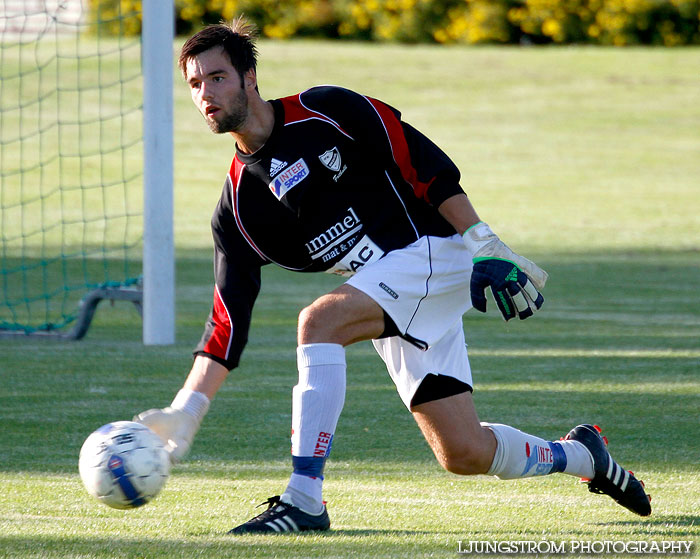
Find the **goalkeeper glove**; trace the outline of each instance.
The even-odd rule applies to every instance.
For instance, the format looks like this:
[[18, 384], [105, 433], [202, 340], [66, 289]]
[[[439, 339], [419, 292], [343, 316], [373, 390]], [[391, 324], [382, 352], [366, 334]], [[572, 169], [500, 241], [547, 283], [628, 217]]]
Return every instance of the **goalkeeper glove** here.
[[481, 312], [486, 312], [486, 298], [484, 292], [486, 287], [490, 287], [497, 305], [506, 321], [516, 316], [522, 319], [528, 318], [543, 305], [544, 298], [539, 291], [543, 289], [548, 277], [547, 273], [529, 260], [512, 252], [485, 223], [480, 222], [466, 230], [463, 236], [464, 243], [473, 256], [473, 268], [470, 287], [472, 304], [474, 308]]
[[164, 442], [172, 463], [176, 463], [183, 458], [188, 451], [204, 416], [208, 410], [210, 402], [205, 394], [181, 388], [170, 406], [163, 409], [152, 409], [141, 413], [134, 417], [134, 421], [144, 424], [157, 434]]

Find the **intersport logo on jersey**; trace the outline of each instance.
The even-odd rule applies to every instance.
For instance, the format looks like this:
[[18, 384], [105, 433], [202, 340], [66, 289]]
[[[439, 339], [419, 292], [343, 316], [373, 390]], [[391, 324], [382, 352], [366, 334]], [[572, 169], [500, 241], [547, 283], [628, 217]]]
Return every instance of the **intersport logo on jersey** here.
[[279, 201], [286, 193], [303, 180], [309, 176], [309, 168], [303, 158], [301, 158], [278, 175], [269, 185], [271, 191], [276, 196]]

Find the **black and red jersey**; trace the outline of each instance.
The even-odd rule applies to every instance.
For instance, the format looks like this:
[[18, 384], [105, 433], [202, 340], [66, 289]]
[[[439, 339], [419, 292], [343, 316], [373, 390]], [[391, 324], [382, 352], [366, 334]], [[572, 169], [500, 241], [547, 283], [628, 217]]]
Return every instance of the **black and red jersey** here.
[[260, 268], [271, 262], [290, 270], [302, 272], [332, 272], [347, 276], [381, 258], [387, 252], [404, 247], [425, 235], [446, 237], [456, 233], [436, 208], [447, 198], [462, 192], [457, 167], [434, 143], [402, 120], [399, 111], [379, 101], [339, 87], [321, 85], [290, 97], [273, 100], [275, 119], [274, 129], [264, 146], [253, 154], [236, 153], [211, 222], [215, 245], [215, 287], [213, 307], [195, 354], [207, 355], [231, 369], [236, 367], [247, 338], [253, 306], [260, 288]]

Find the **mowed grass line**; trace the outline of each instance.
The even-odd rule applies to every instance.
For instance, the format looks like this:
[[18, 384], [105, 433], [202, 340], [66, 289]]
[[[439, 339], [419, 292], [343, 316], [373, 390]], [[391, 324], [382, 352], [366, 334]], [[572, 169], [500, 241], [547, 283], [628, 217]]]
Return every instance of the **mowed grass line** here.
[[[48, 492], [62, 495], [69, 505], [50, 502], [35, 507], [34, 515], [3, 514], [18, 528], [24, 529], [25, 536], [2, 535], [3, 548], [23, 557], [406, 557], [453, 557], [461, 540], [589, 540], [610, 539], [621, 541], [690, 539], [694, 525], [688, 514], [663, 513], [643, 523], [624, 515], [611, 505], [601, 504], [600, 497], [589, 495], [573, 479], [553, 478], [506, 483], [486, 479], [468, 480], [436, 475], [427, 468], [406, 470], [402, 474], [414, 477], [410, 485], [396, 475], [359, 479], [351, 462], [328, 483], [335, 529], [329, 534], [270, 537], [248, 536], [234, 539], [223, 534], [236, 521], [243, 519], [256, 500], [238, 497], [241, 492], [274, 491], [283, 478], [266, 477], [262, 480], [212, 479], [181, 474], [172, 480], [166, 492], [147, 508], [126, 513], [92, 508], [89, 503], [73, 497], [75, 483], [65, 478], [35, 480], [30, 486], [35, 490], [14, 492], [27, 499], [40, 499]], [[659, 472], [656, 479], [666, 487], [682, 492], [683, 480]], [[692, 497], [686, 495], [679, 502], [690, 510], [693, 505]], [[206, 519], [191, 513], [198, 510], [206, 511]], [[23, 480], [11, 479], [17, 485]]]
[[[698, 539], [697, 497], [700, 493], [700, 450], [694, 441], [700, 388], [696, 373], [700, 360], [692, 340], [677, 341], [684, 332], [697, 337], [700, 326], [677, 325], [663, 329], [615, 326], [615, 335], [595, 312], [585, 313], [602, 295], [624, 303], [626, 291], [609, 280], [582, 292], [580, 314], [565, 321], [566, 298], [554, 291], [548, 299], [547, 310], [531, 322], [505, 324], [497, 317], [468, 314], [464, 321], [470, 336], [477, 402], [483, 420], [505, 422], [555, 439], [581, 420], [601, 423], [618, 460], [644, 478], [654, 498], [654, 515], [641, 520], [604, 497], [589, 494], [574, 478], [560, 476], [511, 482], [451, 475], [440, 470], [368, 343], [348, 349], [349, 383], [347, 399], [327, 473], [326, 493], [334, 527], [332, 534], [266, 538], [249, 536], [232, 540], [223, 533], [252, 514], [257, 504], [283, 488], [289, 473], [290, 393], [295, 380], [293, 351], [296, 308], [337, 281], [323, 276], [301, 276], [270, 268], [265, 270], [264, 286], [244, 364], [226, 383], [204, 423], [189, 459], [176, 467], [163, 494], [141, 510], [113, 511], [92, 500], [83, 490], [76, 470], [77, 452], [87, 432], [108, 420], [128, 418], [137, 411], [168, 402], [186, 367], [187, 343], [169, 348], [142, 348], [128, 306], [101, 311], [96, 330], [81, 344], [26, 343], [24, 355], [14, 354], [4, 375], [8, 392], [2, 400], [3, 493], [0, 497], [0, 557], [377, 557], [454, 556], [459, 540], [639, 540]], [[180, 316], [183, 336], [194, 338], [199, 330], [194, 306], [206, 307], [207, 301], [189, 302]], [[553, 275], [576, 284], [576, 270], [544, 261]], [[649, 340], [641, 348], [629, 330]], [[624, 263], [611, 276], [626, 272]]]
[[264, 97], [284, 95], [320, 82], [339, 83], [368, 93], [402, 108], [405, 118], [427, 132], [460, 163], [467, 187], [482, 213], [514, 248], [534, 259], [550, 272], [545, 310], [530, 321], [506, 324], [495, 314], [470, 313], [464, 318], [476, 388], [475, 396], [482, 420], [507, 423], [555, 439], [580, 421], [600, 423], [617, 459], [643, 477], [653, 497], [654, 516], [642, 520], [565, 476], [510, 482], [450, 475], [439, 468], [369, 343], [348, 348], [348, 396], [327, 470], [326, 496], [335, 531], [322, 535], [228, 538], [224, 532], [253, 514], [255, 505], [283, 489], [289, 474], [290, 395], [296, 380], [294, 352], [296, 314], [315, 297], [339, 284], [337, 277], [296, 275], [267, 268], [244, 361], [218, 395], [187, 460], [176, 467], [164, 493], [143, 509], [125, 512], [105, 508], [86, 495], [77, 474], [77, 453], [86, 435], [100, 425], [170, 401], [182, 381], [211, 302], [211, 255], [208, 221], [233, 150], [229, 138], [210, 136], [183, 89], [177, 87], [176, 238], [178, 242], [178, 344], [169, 348], [144, 347], [140, 340], [140, 319], [130, 304], [102, 305], [86, 341], [76, 343], [0, 340], [0, 558], [455, 557], [459, 540], [700, 540], [697, 418], [700, 405], [700, 311], [696, 213], [693, 209], [700, 139], [696, 123], [698, 77], [689, 71], [700, 59], [698, 49], [457, 49], [298, 42], [261, 44], [261, 86]]

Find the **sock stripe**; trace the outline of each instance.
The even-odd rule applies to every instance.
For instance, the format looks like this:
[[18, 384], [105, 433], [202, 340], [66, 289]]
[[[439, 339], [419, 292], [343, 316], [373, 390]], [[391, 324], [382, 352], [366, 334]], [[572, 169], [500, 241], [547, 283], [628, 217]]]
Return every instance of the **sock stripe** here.
[[558, 472], [562, 472], [566, 469], [567, 465], [567, 458], [564, 450], [561, 444], [556, 442], [548, 442], [549, 446], [552, 452], [553, 461], [552, 466], [550, 473]]
[[292, 459], [293, 471], [295, 474], [323, 479], [323, 471], [327, 457], [299, 456], [294, 456], [293, 454]]

